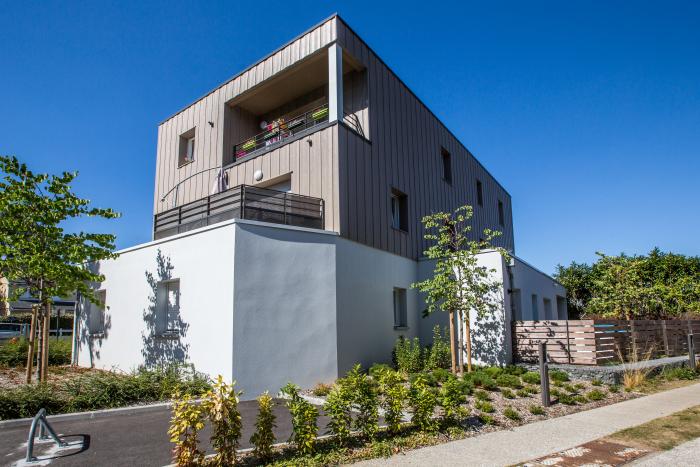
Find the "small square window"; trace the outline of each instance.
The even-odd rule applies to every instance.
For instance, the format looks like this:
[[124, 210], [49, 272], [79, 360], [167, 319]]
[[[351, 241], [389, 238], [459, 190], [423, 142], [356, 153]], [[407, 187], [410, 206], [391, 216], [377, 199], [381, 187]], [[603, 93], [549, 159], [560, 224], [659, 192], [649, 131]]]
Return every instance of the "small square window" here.
[[503, 226], [505, 225], [505, 221], [504, 210], [503, 202], [499, 200], [498, 203], [498, 217], [499, 223], [502, 227]]
[[95, 292], [95, 297], [99, 303], [94, 303], [88, 302], [88, 327], [90, 335], [96, 335], [103, 334], [105, 329], [105, 320], [106, 298], [106, 290], [99, 290]]
[[407, 196], [397, 190], [392, 190], [391, 197], [391, 217], [392, 227], [404, 231], [408, 231], [408, 221]]
[[445, 149], [441, 148], [442, 161], [443, 169], [443, 178], [448, 184], [452, 184], [452, 176], [451, 157], [450, 153]]
[[407, 314], [407, 310], [406, 289], [400, 288], [394, 288], [393, 291], [394, 324], [394, 328], [404, 328], [408, 327]]
[[159, 283], [156, 307], [157, 313], [157, 318], [156, 329], [158, 334], [163, 335], [178, 335], [180, 331], [180, 283], [179, 279], [175, 279]]
[[476, 181], [477, 201], [477, 202], [479, 206], [483, 206], [483, 191], [482, 182], [478, 180]]
[[192, 129], [180, 135], [179, 142], [179, 150], [178, 165], [182, 166], [189, 163], [194, 161], [195, 155], [196, 145], [195, 128]]

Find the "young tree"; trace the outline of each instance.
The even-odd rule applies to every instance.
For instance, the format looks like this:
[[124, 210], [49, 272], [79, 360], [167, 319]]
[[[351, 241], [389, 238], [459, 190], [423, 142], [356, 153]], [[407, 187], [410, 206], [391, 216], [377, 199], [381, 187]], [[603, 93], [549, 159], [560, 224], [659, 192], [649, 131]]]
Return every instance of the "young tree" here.
[[[83, 297], [93, 303], [98, 303], [90, 285], [105, 279], [85, 266], [89, 263], [113, 257], [115, 235], [78, 232], [69, 234], [63, 230], [67, 220], [83, 217], [117, 218], [119, 214], [111, 210], [89, 207], [90, 201], [79, 197], [71, 192], [71, 184], [78, 173], [65, 172], [60, 175], [35, 174], [15, 157], [0, 156], [0, 275], [20, 284], [13, 292], [13, 299], [27, 291], [39, 300], [39, 306], [34, 310], [33, 321], [39, 336], [39, 355], [37, 365], [40, 381], [45, 381], [48, 362], [48, 328], [53, 296], [64, 296], [76, 291]], [[34, 331], [30, 336], [27, 372], [27, 382], [31, 382], [34, 342]]]
[[478, 264], [477, 254], [486, 249], [495, 249], [508, 259], [508, 254], [503, 248], [494, 248], [490, 242], [501, 233], [488, 229], [484, 229], [482, 241], [469, 240], [469, 232], [473, 229], [469, 223], [473, 214], [472, 206], [462, 206], [452, 214], [441, 212], [425, 216], [422, 221], [426, 231], [424, 238], [430, 241], [431, 245], [424, 253], [426, 257], [435, 261], [433, 276], [425, 280], [411, 285], [426, 295], [426, 305], [425, 316], [441, 309], [449, 313], [452, 371], [457, 372], [457, 358], [455, 348], [454, 314], [457, 313], [464, 324], [464, 339], [466, 346], [468, 372], [472, 370], [470, 311], [475, 311], [478, 319], [496, 310], [500, 303], [493, 298], [501, 286], [501, 282], [493, 279], [491, 275], [494, 271]]

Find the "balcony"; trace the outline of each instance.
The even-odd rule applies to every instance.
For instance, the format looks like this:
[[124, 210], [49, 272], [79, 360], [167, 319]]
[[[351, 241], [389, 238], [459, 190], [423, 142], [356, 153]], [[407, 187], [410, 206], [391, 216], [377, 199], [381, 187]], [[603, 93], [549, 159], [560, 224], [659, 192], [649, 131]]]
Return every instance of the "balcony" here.
[[329, 112], [328, 104], [325, 103], [304, 113], [289, 118], [281, 117], [270, 123], [267, 123], [264, 131], [234, 145], [233, 152], [234, 160], [237, 161], [252, 155], [263, 148], [269, 148], [281, 144], [287, 139], [318, 126], [324, 123], [328, 122]]
[[154, 224], [154, 239], [159, 239], [235, 218], [320, 229], [324, 229], [325, 225], [323, 199], [245, 185], [240, 185], [233, 188], [155, 215]]

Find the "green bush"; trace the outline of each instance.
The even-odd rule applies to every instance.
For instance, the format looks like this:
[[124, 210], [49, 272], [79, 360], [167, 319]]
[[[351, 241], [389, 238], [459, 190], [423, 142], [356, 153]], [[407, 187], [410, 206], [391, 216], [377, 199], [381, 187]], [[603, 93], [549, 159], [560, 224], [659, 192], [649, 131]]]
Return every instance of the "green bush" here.
[[424, 375], [419, 374], [411, 384], [409, 399], [413, 414], [412, 417], [412, 423], [423, 431], [429, 432], [433, 431], [438, 427], [433, 417], [433, 413], [437, 404], [437, 398], [433, 390], [429, 385], [427, 380]]
[[495, 410], [494, 406], [489, 402], [487, 401], [481, 400], [477, 400], [475, 403], [475, 408], [483, 413], [493, 413]]
[[513, 399], [517, 396], [516, 395], [512, 390], [508, 389], [503, 389], [501, 392], [502, 396], [508, 399]]
[[578, 391], [577, 387], [573, 386], [575, 385], [568, 384], [564, 384], [563, 383], [562, 388], [572, 395], [577, 393]]
[[447, 423], [453, 423], [466, 415], [467, 411], [462, 406], [466, 401], [466, 396], [465, 396], [458, 380], [454, 378], [449, 378], [441, 388], [438, 396], [443, 415], [443, 421]]
[[440, 383], [444, 383], [445, 382], [449, 379], [455, 379], [454, 375], [448, 370], [443, 368], [438, 368], [432, 371], [432, 375], [436, 382]]
[[494, 417], [486, 414], [481, 413], [478, 417], [480, 422], [485, 425], [496, 425], [497, 423]]
[[458, 380], [459, 386], [461, 390], [464, 395], [471, 395], [474, 389], [474, 385], [473, 382], [469, 380], [461, 379], [462, 380]]
[[598, 379], [593, 379], [591, 382], [592, 385], [595, 386], [602, 386], [602, 381]]
[[507, 374], [502, 374], [496, 378], [496, 384], [500, 387], [506, 387], [514, 389], [518, 389], [522, 388], [522, 384], [520, 379], [518, 376]]
[[329, 417], [328, 428], [330, 433], [334, 435], [341, 446], [346, 444], [350, 437], [352, 428], [352, 405], [353, 401], [351, 389], [346, 380], [339, 379], [336, 384], [330, 392], [323, 407], [325, 414]]
[[565, 372], [561, 370], [553, 370], [549, 372], [549, 376], [552, 381], [557, 382], [564, 383], [562, 382], [567, 382], [570, 380], [568, 374]]
[[431, 370], [442, 369], [448, 369], [451, 365], [451, 353], [449, 339], [447, 336], [447, 330], [442, 333], [439, 325], [436, 325], [433, 330], [433, 344], [426, 350], [425, 369]]
[[[0, 366], [17, 367], [24, 367], [26, 363], [28, 348], [29, 347], [28, 340], [24, 338], [11, 339], [0, 345]], [[48, 362], [50, 366], [63, 365], [67, 365], [71, 363], [71, 351], [72, 341], [69, 339], [61, 339], [57, 340], [51, 339], [49, 342], [49, 357]], [[35, 350], [38, 344], [35, 342]]]
[[223, 378], [220, 374], [213, 385], [212, 389], [205, 394], [201, 407], [208, 416], [211, 427], [211, 435], [210, 440], [216, 454], [213, 460], [214, 465], [234, 465], [236, 461], [236, 451], [239, 446], [242, 427], [242, 420], [238, 405], [241, 392], [235, 391], [235, 382], [228, 384], [224, 382]]
[[480, 370], [482, 372], [486, 374], [490, 377], [494, 379], [498, 378], [500, 376], [505, 372], [502, 368], [494, 366], [490, 366], [492, 367], [487, 367]]
[[510, 374], [517, 376], [521, 376], [525, 374], [527, 371], [524, 367], [519, 366], [510, 364], [505, 367], [504, 370], [505, 373]]
[[534, 415], [543, 415], [546, 413], [545, 412], [544, 408], [538, 405], [530, 405], [529, 408], [530, 413]]
[[478, 390], [474, 392], [474, 395], [477, 400], [487, 401], [491, 400], [489, 393], [483, 390]]
[[419, 373], [414, 373], [409, 375], [408, 380], [410, 384], [413, 384], [415, 380], [419, 377], [423, 378], [429, 386], [433, 387], [437, 387], [438, 383], [431, 371], [430, 373], [421, 372]]
[[693, 380], [698, 377], [698, 373], [694, 371], [687, 367], [676, 367], [672, 368], [665, 368], [662, 374], [665, 379], [670, 381], [675, 380]]
[[573, 398], [576, 403], [584, 404], [588, 402], [588, 400], [584, 395], [578, 394], [576, 395], [574, 395]]
[[348, 385], [353, 404], [357, 410], [357, 414], [354, 421], [354, 427], [362, 433], [364, 437], [370, 440], [373, 439], [378, 429], [378, 410], [379, 404], [377, 392], [375, 386], [368, 376], [362, 372], [359, 363], [353, 367], [353, 369], [347, 374], [345, 379]]
[[[487, 374], [481, 371], [477, 371], [472, 373], [468, 378], [474, 385], [476, 387], [480, 387], [489, 390], [496, 390], [498, 386], [495, 380]], [[465, 374], [465, 378], [467, 377]]]
[[516, 395], [519, 397], [523, 398], [528, 397], [530, 396], [530, 392], [526, 389], [520, 389], [516, 391]]
[[321, 383], [317, 383], [311, 391], [313, 395], [320, 397], [324, 397], [328, 395], [331, 391], [333, 389], [333, 385], [331, 384]]
[[299, 387], [291, 383], [287, 383], [280, 391], [288, 397], [286, 403], [292, 418], [292, 433], [290, 437], [290, 442], [294, 444], [299, 453], [306, 455], [314, 453], [318, 430], [316, 422], [319, 414], [317, 408], [302, 398], [299, 394]]
[[532, 384], [535, 385], [539, 385], [541, 382], [540, 374], [537, 372], [531, 371], [527, 371], [529, 372], [524, 373], [521, 378], [526, 383]]
[[269, 462], [272, 458], [273, 454], [273, 446], [275, 442], [274, 428], [276, 427], [276, 417], [273, 412], [274, 402], [271, 396], [266, 392], [258, 397], [258, 413], [255, 426], [257, 428], [249, 440], [254, 447], [254, 454], [261, 463]]
[[389, 371], [394, 371], [389, 365], [381, 363], [374, 363], [369, 369], [369, 373], [374, 379], [379, 380], [384, 372]]
[[557, 397], [558, 401], [563, 404], [568, 405], [576, 405], [576, 401], [575, 397], [569, 394], [563, 393], [559, 393]]
[[407, 339], [402, 336], [400, 336], [397, 340], [394, 347], [393, 354], [394, 359], [397, 369], [402, 372], [407, 374], [419, 372], [423, 370], [423, 359], [422, 352], [419, 340], [417, 337], [412, 340]]
[[620, 386], [618, 385], [608, 385], [608, 391], [611, 393], [619, 393], [620, 389]]
[[521, 417], [519, 413], [513, 408], [509, 406], [504, 409], [503, 414], [505, 417], [511, 420], [517, 421], [521, 419]]
[[400, 374], [394, 370], [390, 370], [382, 373], [379, 380], [379, 388], [380, 392], [383, 397], [380, 404], [384, 411], [384, 418], [390, 432], [395, 433], [399, 431], [402, 420], [402, 413], [405, 402], [408, 397], [408, 389], [402, 384], [403, 380]]
[[606, 395], [603, 391], [597, 389], [593, 389], [586, 394], [586, 398], [591, 401], [597, 401], [605, 399]]

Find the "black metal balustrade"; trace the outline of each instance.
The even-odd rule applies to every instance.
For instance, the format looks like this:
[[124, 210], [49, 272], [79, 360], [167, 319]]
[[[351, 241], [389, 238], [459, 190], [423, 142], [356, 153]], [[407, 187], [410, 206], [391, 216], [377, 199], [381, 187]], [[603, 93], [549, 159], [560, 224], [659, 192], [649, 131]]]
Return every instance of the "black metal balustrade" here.
[[223, 192], [177, 207], [156, 215], [154, 221], [154, 239], [159, 239], [234, 218], [321, 229], [325, 229], [324, 208], [323, 199], [245, 185], [240, 185]]
[[328, 104], [324, 104], [316, 108], [305, 113], [292, 118], [271, 122], [266, 130], [239, 143], [234, 145], [233, 152], [234, 160], [238, 160], [247, 156], [260, 149], [277, 144], [292, 136], [328, 121], [329, 115], [329, 111]]

